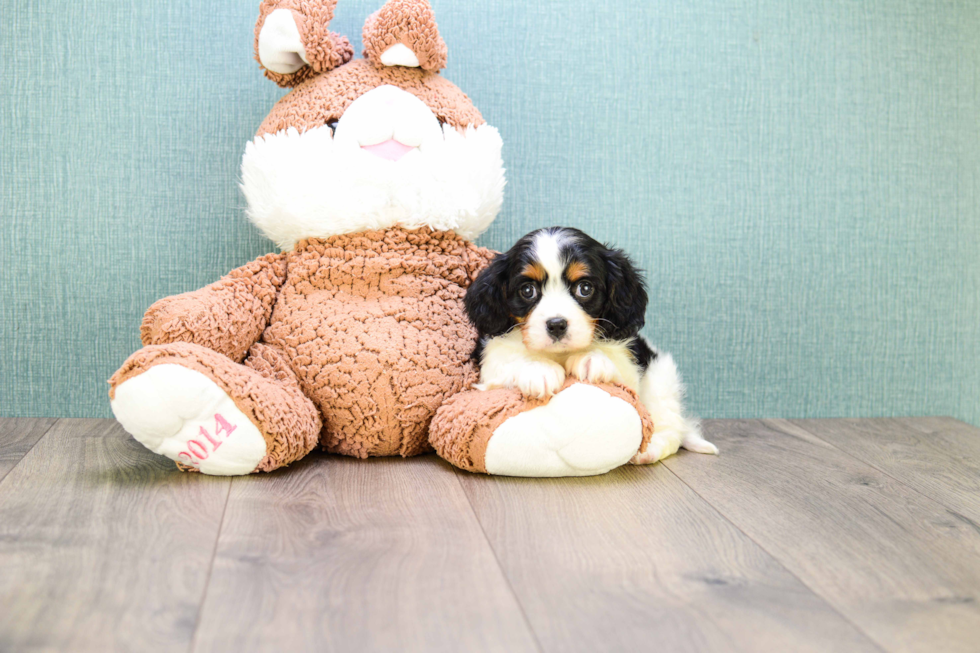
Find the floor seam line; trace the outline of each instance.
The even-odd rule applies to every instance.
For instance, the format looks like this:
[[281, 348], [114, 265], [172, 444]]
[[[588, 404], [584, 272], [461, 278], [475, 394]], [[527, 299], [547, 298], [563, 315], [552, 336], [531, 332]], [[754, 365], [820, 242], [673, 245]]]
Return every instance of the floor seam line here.
[[218, 548], [220, 543], [220, 537], [222, 533], [228, 505], [230, 498], [230, 492], [234, 479], [229, 479], [228, 486], [217, 533], [209, 564], [203, 592], [195, 621], [195, 626], [189, 649], [189, 653], [193, 653], [197, 645], [197, 638], [201, 624], [201, 619], [209, 590]]
[[[826, 444], [837, 451], [858, 462], [867, 466], [929, 501], [948, 511], [959, 512], [958, 509], [948, 506], [943, 502], [923, 492], [917, 488], [907, 483], [896, 477], [872, 463], [865, 460], [840, 447], [834, 443], [826, 440], [817, 434], [802, 426], [793, 420], [785, 420]], [[792, 434], [787, 434], [777, 428], [777, 432], [792, 437]]]
[[493, 556], [494, 561], [502, 577], [518, 608], [527, 627], [533, 641], [538, 651], [544, 653], [544, 649], [539, 640], [536, 632], [533, 627], [522, 603], [517, 595], [509, 578], [500, 561], [495, 548], [490, 541], [482, 522], [477, 514], [474, 506], [460, 479], [460, 472], [456, 467], [452, 467], [457, 483], [465, 498], [473, 516], [479, 527], [485, 541]]
[[666, 469], [707, 504], [712, 510], [739, 532], [752, 542], [788, 574], [795, 579], [845, 622], [853, 626], [866, 640], [883, 653], [889, 653], [887, 649], [869, 634], [861, 626], [850, 619], [825, 597], [791, 570], [774, 554], [750, 535], [705, 497], [701, 494], [676, 472], [664, 463]]
[[41, 435], [21, 457], [16, 464], [0, 477], [0, 485], [4, 481], [9, 474], [19, 467], [26, 458], [49, 433], [53, 428], [61, 422], [65, 418], [55, 418], [55, 420]]

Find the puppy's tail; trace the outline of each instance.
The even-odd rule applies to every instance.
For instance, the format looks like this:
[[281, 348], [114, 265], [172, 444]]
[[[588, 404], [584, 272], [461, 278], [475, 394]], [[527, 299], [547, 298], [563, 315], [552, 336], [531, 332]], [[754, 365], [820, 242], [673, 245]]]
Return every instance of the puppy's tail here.
[[718, 448], [712, 443], [704, 439], [700, 429], [700, 425], [699, 421], [693, 418], [687, 418], [689, 425], [689, 431], [684, 435], [681, 446], [685, 449], [698, 453], [717, 455], [719, 452]]
[[[683, 405], [685, 389], [671, 354], [655, 350], [658, 356], [650, 365], [643, 379], [642, 400], [650, 412], [654, 423], [655, 433], [672, 432], [680, 440], [679, 445], [690, 451], [707, 454], [719, 454], [716, 446], [704, 439], [701, 431], [699, 419], [686, 415]], [[677, 439], [674, 439], [673, 449], [677, 448]]]

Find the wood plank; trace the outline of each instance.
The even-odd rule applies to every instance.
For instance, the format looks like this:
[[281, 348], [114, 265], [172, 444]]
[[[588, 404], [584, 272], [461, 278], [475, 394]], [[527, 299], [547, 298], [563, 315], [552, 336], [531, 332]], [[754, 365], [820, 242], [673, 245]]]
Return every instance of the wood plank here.
[[879, 651], [860, 631], [820, 599], [667, 470], [660, 465], [649, 467], [625, 467], [600, 477], [576, 479], [523, 479], [460, 474], [461, 481], [544, 651], [657, 650], [674, 651]]
[[284, 470], [265, 475], [234, 479], [195, 645], [197, 651], [424, 651], [536, 651], [533, 637], [450, 466], [435, 457], [358, 460], [316, 454]]
[[2, 418], [0, 422], [0, 481], [17, 465], [24, 456], [57, 421], [56, 419], [40, 418]]
[[60, 420], [0, 484], [0, 651], [38, 650], [91, 651], [117, 650], [156, 651], [184, 651], [189, 650], [230, 481], [177, 472], [172, 462], [148, 452], [111, 420]]
[[794, 420], [794, 424], [933, 499], [971, 520], [980, 524], [980, 429], [951, 418], [896, 418], [884, 419]]
[[789, 422], [773, 421], [708, 421], [705, 436], [719, 446], [723, 454], [717, 458], [682, 454], [664, 463], [698, 493], [810, 587], [889, 651], [976, 651], [980, 635], [980, 526], [953, 514], [939, 504]]

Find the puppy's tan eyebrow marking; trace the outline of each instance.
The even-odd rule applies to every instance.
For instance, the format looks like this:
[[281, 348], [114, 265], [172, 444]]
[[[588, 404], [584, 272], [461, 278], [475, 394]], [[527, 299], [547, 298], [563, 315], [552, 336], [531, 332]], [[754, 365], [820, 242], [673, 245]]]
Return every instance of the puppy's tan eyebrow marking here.
[[521, 273], [522, 275], [540, 282], [544, 282], [547, 277], [547, 273], [544, 268], [540, 263], [534, 262], [536, 263], [530, 263], [525, 266]]
[[565, 273], [565, 275], [570, 282], [574, 282], [584, 277], [589, 276], [590, 272], [589, 268], [585, 263], [578, 261], [574, 261], [567, 266]]

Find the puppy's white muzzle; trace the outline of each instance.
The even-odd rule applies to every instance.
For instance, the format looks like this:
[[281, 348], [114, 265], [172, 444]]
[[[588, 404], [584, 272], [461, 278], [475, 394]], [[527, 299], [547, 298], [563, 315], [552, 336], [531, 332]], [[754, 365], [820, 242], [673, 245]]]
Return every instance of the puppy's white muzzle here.
[[587, 348], [591, 345], [594, 333], [591, 319], [564, 287], [560, 289], [547, 289], [538, 304], [528, 316], [524, 332], [525, 346], [532, 350], [554, 353], [575, 351]]

